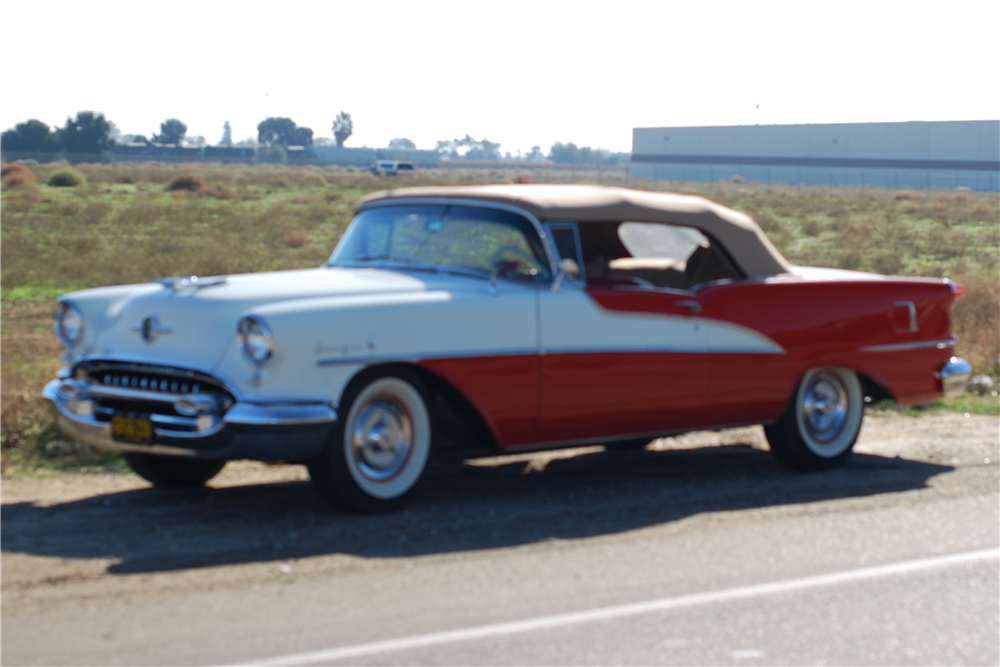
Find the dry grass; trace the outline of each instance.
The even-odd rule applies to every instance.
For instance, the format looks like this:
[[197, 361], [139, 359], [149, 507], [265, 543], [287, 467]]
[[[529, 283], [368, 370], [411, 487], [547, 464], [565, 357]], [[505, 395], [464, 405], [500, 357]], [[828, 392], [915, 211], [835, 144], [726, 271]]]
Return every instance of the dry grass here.
[[[0, 274], [2, 281], [2, 459], [4, 469], [54, 458], [85, 463], [87, 455], [56, 438], [38, 393], [59, 366], [60, 346], [51, 332], [52, 297], [61, 292], [90, 286], [143, 282], [166, 275], [208, 275], [317, 266], [326, 260], [350, 219], [355, 201], [370, 191], [400, 186], [497, 182], [599, 182], [701, 195], [753, 215], [788, 259], [798, 264], [869, 270], [882, 273], [950, 277], [962, 283], [967, 292], [953, 309], [953, 326], [962, 339], [958, 353], [970, 360], [978, 372], [997, 373], [1000, 350], [1000, 212], [995, 193], [889, 190], [870, 188], [812, 188], [741, 183], [684, 184], [628, 181], [625, 171], [539, 170], [423, 170], [408, 178], [388, 178], [353, 169], [308, 167], [141, 163], [112, 165], [79, 165], [87, 184], [73, 189], [27, 183], [17, 187], [3, 186]], [[169, 192], [166, 187], [181, 175], [200, 180], [202, 187]], [[29, 170], [40, 184], [65, 165], [38, 165]]]

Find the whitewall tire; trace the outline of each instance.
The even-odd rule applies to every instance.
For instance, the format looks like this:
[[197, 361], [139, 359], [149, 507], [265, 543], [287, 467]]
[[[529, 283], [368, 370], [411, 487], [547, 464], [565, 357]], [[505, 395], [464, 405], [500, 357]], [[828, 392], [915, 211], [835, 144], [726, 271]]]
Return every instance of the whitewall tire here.
[[803, 376], [790, 400], [782, 417], [775, 425], [765, 426], [765, 433], [773, 452], [780, 461], [798, 470], [820, 470], [842, 465], [850, 455], [861, 428], [864, 410], [864, 396], [859, 378], [855, 372], [844, 368], [822, 367], [812, 369]]
[[428, 462], [431, 446], [431, 418], [422, 386], [417, 378], [407, 372], [373, 372], [352, 385], [345, 394], [340, 419], [334, 434], [322, 455], [309, 463], [310, 476], [314, 486], [325, 500], [351, 511], [374, 512], [395, 509], [408, 501], [421, 478]]

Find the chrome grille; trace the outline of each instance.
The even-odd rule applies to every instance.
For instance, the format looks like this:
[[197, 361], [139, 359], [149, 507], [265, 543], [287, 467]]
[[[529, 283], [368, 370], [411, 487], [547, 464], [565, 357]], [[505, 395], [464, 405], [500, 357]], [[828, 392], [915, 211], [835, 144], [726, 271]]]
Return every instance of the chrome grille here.
[[125, 387], [180, 394], [199, 393], [203, 390], [214, 391], [220, 391], [220, 387], [208, 385], [193, 379], [188, 379], [173, 377], [167, 377], [152, 373], [107, 371], [91, 373], [89, 378], [93, 381], [106, 386]]
[[[78, 381], [86, 381], [88, 388], [84, 391], [94, 403], [94, 418], [98, 421], [110, 421], [113, 414], [147, 415], [157, 428], [175, 432], [195, 432], [206, 428], [204, 421], [208, 417], [210, 425], [217, 423], [221, 416], [235, 401], [233, 394], [219, 381], [206, 374], [186, 369], [113, 362], [88, 361], [77, 367], [73, 372]], [[183, 414], [177, 412], [175, 399], [189, 394], [195, 403], [207, 401], [208, 411], [194, 413], [187, 411]]]
[[76, 373], [79, 379], [81, 371], [86, 379], [99, 386], [130, 388], [134, 390], [178, 394], [197, 394], [201, 393], [222, 394], [227, 402], [233, 402], [234, 398], [221, 382], [205, 374], [186, 369], [147, 366], [106, 362], [102, 363], [89, 362], [80, 366]]

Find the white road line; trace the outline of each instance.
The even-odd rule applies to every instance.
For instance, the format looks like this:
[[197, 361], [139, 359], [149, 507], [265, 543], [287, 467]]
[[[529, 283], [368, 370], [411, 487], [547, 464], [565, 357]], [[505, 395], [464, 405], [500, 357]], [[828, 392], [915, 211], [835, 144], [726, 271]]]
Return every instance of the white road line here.
[[330, 662], [384, 653], [540, 630], [656, 612], [697, 605], [749, 598], [853, 582], [885, 576], [899, 575], [973, 562], [1000, 558], [1000, 549], [981, 550], [789, 580], [679, 596], [522, 620], [426, 634], [316, 651], [293, 654], [237, 664], [268, 666], [303, 665]]

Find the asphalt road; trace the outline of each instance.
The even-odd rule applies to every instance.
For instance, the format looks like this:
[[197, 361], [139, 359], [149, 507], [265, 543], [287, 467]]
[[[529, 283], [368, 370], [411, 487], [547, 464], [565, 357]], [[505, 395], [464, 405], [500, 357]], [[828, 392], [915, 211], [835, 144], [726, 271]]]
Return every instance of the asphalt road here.
[[804, 475], [786, 471], [769, 456], [758, 428], [694, 435], [654, 443], [653, 451], [626, 453], [590, 449], [562, 454], [509, 457], [434, 468], [414, 507], [392, 515], [356, 518], [325, 509], [311, 493], [300, 468], [235, 464], [206, 490], [173, 493], [151, 490], [130, 476], [74, 475], [51, 479], [4, 479], [2, 514], [2, 663], [17, 664], [986, 664], [1000, 664], [1000, 424], [996, 417], [869, 418], [854, 458], [843, 470]]

